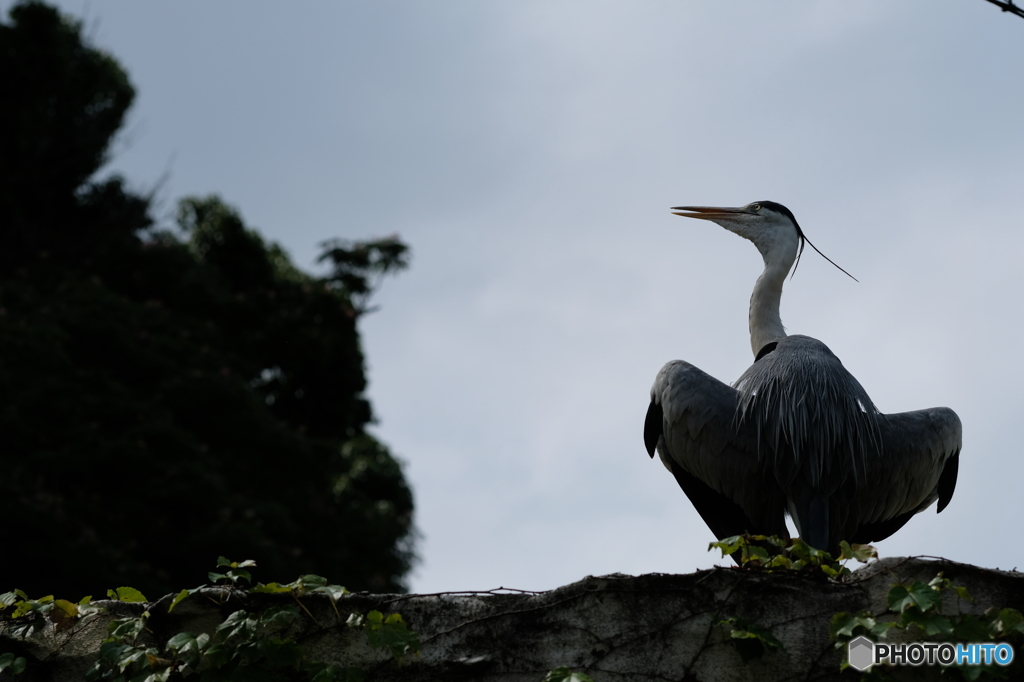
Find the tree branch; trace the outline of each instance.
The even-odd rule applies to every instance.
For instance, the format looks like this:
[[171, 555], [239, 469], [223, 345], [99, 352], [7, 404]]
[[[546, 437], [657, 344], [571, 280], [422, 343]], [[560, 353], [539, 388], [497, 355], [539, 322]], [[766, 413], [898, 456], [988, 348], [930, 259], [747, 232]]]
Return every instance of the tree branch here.
[[1007, 0], [1003, 1], [999, 0], [986, 0], [989, 2], [1000, 7], [1003, 12], [1009, 12], [1018, 16], [1024, 18], [1024, 8], [1018, 6], [1014, 4], [1013, 0]]

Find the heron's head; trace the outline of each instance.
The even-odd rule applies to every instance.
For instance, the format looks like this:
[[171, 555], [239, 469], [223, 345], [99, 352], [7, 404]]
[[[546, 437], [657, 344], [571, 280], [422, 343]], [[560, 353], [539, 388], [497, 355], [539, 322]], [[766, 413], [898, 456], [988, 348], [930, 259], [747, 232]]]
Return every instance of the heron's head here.
[[743, 207], [718, 207], [696, 206], [677, 207], [672, 209], [675, 215], [712, 221], [724, 228], [754, 243], [767, 264], [776, 262], [791, 265], [798, 255], [803, 239], [803, 235], [794, 216], [790, 210], [780, 204], [769, 201], [752, 202]]
[[852, 278], [849, 274], [821, 253], [805, 236], [792, 212], [781, 204], [771, 201], [758, 201], [739, 207], [684, 206], [671, 209], [675, 215], [712, 221], [724, 228], [754, 243], [767, 265], [780, 265], [788, 269], [798, 263], [805, 243], [809, 244], [831, 263]]

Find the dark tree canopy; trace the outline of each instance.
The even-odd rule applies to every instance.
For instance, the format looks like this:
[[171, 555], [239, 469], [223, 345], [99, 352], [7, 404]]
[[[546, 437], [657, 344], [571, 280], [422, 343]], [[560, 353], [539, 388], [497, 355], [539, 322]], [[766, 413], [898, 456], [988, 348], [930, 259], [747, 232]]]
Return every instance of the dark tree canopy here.
[[372, 420], [357, 323], [380, 276], [406, 266], [408, 249], [396, 238], [326, 244], [322, 258], [334, 268], [325, 278], [295, 269], [282, 249], [246, 227], [238, 213], [214, 196], [181, 201], [177, 230], [154, 229], [147, 197], [133, 194], [119, 177], [94, 180], [135, 93], [118, 62], [83, 42], [78, 24], [35, 2], [14, 5], [7, 25], [0, 24], [0, 70], [5, 100], [0, 115], [0, 514], [6, 534], [0, 567], [0, 592], [19, 587], [34, 596], [52, 593], [71, 598], [129, 584], [152, 597], [197, 584], [220, 555], [257, 561], [264, 580], [291, 580], [301, 573], [319, 573], [352, 589], [401, 590], [413, 559], [412, 496], [396, 459], [364, 430]]

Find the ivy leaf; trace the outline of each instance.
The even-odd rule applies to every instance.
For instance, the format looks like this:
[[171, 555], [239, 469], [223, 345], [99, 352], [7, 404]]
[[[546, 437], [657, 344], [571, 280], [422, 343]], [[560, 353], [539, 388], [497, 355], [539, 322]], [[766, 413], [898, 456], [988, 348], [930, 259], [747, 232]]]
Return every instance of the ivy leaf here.
[[314, 574], [307, 574], [299, 577], [297, 580], [290, 584], [291, 589], [295, 591], [299, 597], [309, 592], [314, 591], [327, 585], [329, 581], [325, 578]]
[[195, 640], [195, 636], [189, 632], [181, 632], [169, 639], [166, 646], [175, 651], [180, 651], [188, 647], [190, 643], [194, 644]]
[[122, 673], [129, 667], [135, 663], [146, 659], [148, 662], [148, 656], [155, 652], [155, 648], [150, 650], [130, 647], [125, 647], [125, 651], [129, 654], [121, 656], [117, 662], [119, 668]]
[[9, 618], [15, 619], [20, 618], [31, 612], [36, 611], [44, 613], [52, 608], [51, 604], [54, 600], [53, 595], [49, 595], [36, 600], [25, 600], [14, 603], [15, 609]]
[[108, 639], [101, 644], [99, 654], [101, 659], [115, 661], [119, 660], [122, 652], [131, 648], [130, 646], [122, 644], [112, 639]]
[[745, 545], [745, 540], [740, 536], [732, 536], [716, 542], [709, 543], [708, 550], [716, 549], [720, 549], [723, 557], [730, 555], [739, 550], [741, 546]]
[[401, 664], [403, 656], [408, 653], [417, 653], [419, 649], [419, 642], [417, 634], [409, 630], [401, 616], [396, 613], [390, 615], [385, 619], [380, 611], [373, 610], [366, 616], [366, 635], [370, 646], [388, 648], [397, 662]]
[[233, 569], [226, 574], [233, 584], [237, 584], [238, 580], [243, 579], [247, 582], [252, 583], [251, 573], [243, 569]]
[[216, 632], [226, 632], [225, 639], [230, 639], [236, 637], [244, 641], [250, 641], [254, 636], [256, 631], [257, 623], [256, 619], [252, 618], [245, 610], [240, 610], [233, 613], [223, 622], [216, 627]]
[[219, 643], [214, 643], [205, 650], [205, 660], [209, 662], [211, 667], [215, 669], [223, 666], [231, 660], [233, 654], [230, 650]]
[[77, 605], [66, 600], [59, 599], [54, 601], [53, 606], [48, 615], [55, 628], [58, 633], [63, 631], [71, 627], [77, 622], [79, 615], [79, 610]]
[[349, 592], [345, 587], [338, 585], [324, 585], [314, 589], [313, 591], [319, 593], [327, 594], [332, 600], [336, 602]]
[[730, 637], [745, 662], [763, 656], [765, 652], [784, 650], [782, 643], [776, 639], [770, 630], [761, 626], [737, 617], [726, 617], [715, 624], [730, 627]]
[[795, 567], [794, 562], [788, 557], [782, 554], [779, 554], [772, 558], [772, 559], [767, 565], [768, 568], [775, 568], [794, 569]]
[[273, 581], [272, 583], [264, 585], [265, 584], [260, 584], [247, 590], [251, 593], [282, 593], [289, 592], [293, 589], [288, 585], [280, 585]]
[[184, 662], [193, 667], [198, 666], [203, 650], [207, 645], [209, 641], [209, 635], [204, 633], [197, 637], [190, 632], [181, 632], [170, 639], [167, 643], [167, 647], [170, 652], [175, 652]]
[[909, 592], [905, 586], [901, 585], [895, 585], [889, 592], [887, 596], [888, 606], [891, 611], [897, 612], [901, 612], [906, 606], [913, 605], [913, 601], [909, 599]]
[[27, 668], [27, 660], [23, 657], [17, 657], [12, 653], [7, 653], [3, 654], [0, 654], [0, 672], [10, 668], [11, 672], [16, 675], [21, 674]]
[[134, 603], [148, 603], [146, 597], [137, 589], [130, 587], [119, 587], [114, 590], [107, 590], [107, 596], [113, 600], [118, 601]]
[[966, 587], [957, 586], [953, 588], [959, 598], [971, 601], [973, 601], [973, 597], [969, 593]]
[[801, 538], [797, 537], [792, 539], [790, 547], [790, 554], [794, 559], [795, 561], [806, 562], [812, 561], [813, 556], [813, 552], [817, 551], [812, 548], [805, 542]]
[[142, 617], [134, 618], [117, 619], [111, 622], [108, 629], [111, 638], [120, 640], [127, 639], [134, 639], [142, 632], [149, 614], [145, 612]]
[[296, 608], [292, 606], [287, 607], [270, 608], [262, 615], [261, 620], [264, 625], [276, 625], [281, 627], [285, 627], [300, 619], [300, 614]]
[[830, 637], [844, 642], [849, 640], [859, 633], [858, 628], [869, 631], [876, 626], [876, 622], [872, 615], [866, 611], [855, 614], [844, 612], [840, 612], [833, 615], [830, 621]]
[[837, 640], [837, 648], [859, 635], [867, 635], [874, 641], [886, 637], [888, 630], [897, 624], [892, 622], [878, 622], [870, 612], [862, 611], [856, 614], [841, 612], [834, 615], [830, 622], [830, 637]]
[[835, 567], [834, 565], [822, 564], [820, 567], [821, 571], [830, 577], [837, 578], [850, 573], [851, 571], [847, 568], [843, 566]]
[[873, 635], [874, 639], [884, 638], [886, 636], [889, 629], [898, 625], [895, 622], [888, 621], [884, 622], [877, 622], [873, 627], [869, 628], [869, 632]]
[[1014, 631], [1020, 632], [1024, 633], [1024, 617], [1020, 612], [1012, 608], [995, 609], [994, 607], [986, 611], [986, 617], [990, 618], [989, 632], [995, 637], [999, 637], [1007, 635]]
[[815, 563], [819, 565], [833, 564], [836, 563], [829, 552], [808, 546], [809, 548], [809, 558]]
[[866, 563], [871, 559], [878, 559], [878, 554], [876, 548], [868, 544], [849, 544], [846, 540], [840, 542], [841, 550], [838, 560], [841, 561], [851, 559], [857, 560], [862, 563]]
[[952, 624], [949, 619], [940, 614], [932, 612], [923, 612], [915, 607], [912, 607], [905, 610], [901, 615], [901, 626], [906, 627], [910, 625], [915, 625], [921, 628], [928, 636], [942, 635], [948, 637], [953, 635], [954, 629]]
[[187, 589], [182, 589], [175, 597], [172, 601], [168, 608], [168, 613], [170, 613], [178, 604], [193, 592]]
[[986, 642], [991, 640], [992, 638], [988, 625], [975, 616], [970, 614], [964, 614], [954, 626], [954, 636], [956, 640], [967, 642]]
[[888, 603], [890, 610], [900, 613], [911, 607], [916, 607], [925, 613], [941, 604], [941, 594], [930, 586], [916, 580], [909, 589], [902, 585], [895, 585], [888, 594]]
[[754, 566], [759, 566], [770, 561], [770, 557], [768, 551], [764, 548], [757, 545], [751, 545], [749, 544], [743, 547], [742, 564], [750, 563]]
[[783, 650], [784, 646], [773, 634], [770, 630], [761, 626], [754, 624], [748, 624], [747, 629], [747, 633], [750, 637], [759, 639], [766, 650], [771, 651]]

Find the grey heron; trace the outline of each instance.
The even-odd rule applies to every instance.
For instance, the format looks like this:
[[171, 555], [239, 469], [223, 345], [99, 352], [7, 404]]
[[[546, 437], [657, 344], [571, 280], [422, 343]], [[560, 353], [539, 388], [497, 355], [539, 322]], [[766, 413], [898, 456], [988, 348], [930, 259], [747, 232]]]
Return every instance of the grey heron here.
[[745, 533], [788, 536], [784, 514], [789, 513], [801, 538], [813, 547], [836, 553], [842, 540], [861, 544], [885, 539], [903, 527], [911, 517], [938, 501], [938, 513], [948, 505], [955, 488], [962, 434], [961, 421], [953, 410], [943, 407], [893, 414], [880, 413], [859, 383], [823, 342], [806, 336], [786, 334], [779, 315], [783, 281], [800, 258], [806, 238], [791, 210], [775, 202], [762, 201], [735, 208], [691, 206], [673, 208], [674, 215], [711, 221], [754, 243], [764, 259], [764, 270], [756, 281], [750, 301], [749, 328], [754, 362], [731, 387], [681, 359], [667, 363], [656, 376], [644, 428], [645, 446], [653, 459], [655, 451], [718, 539]]

